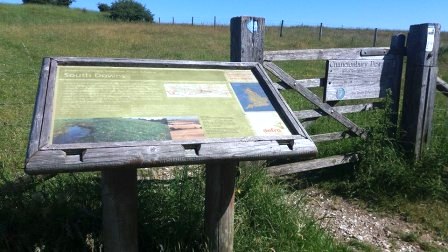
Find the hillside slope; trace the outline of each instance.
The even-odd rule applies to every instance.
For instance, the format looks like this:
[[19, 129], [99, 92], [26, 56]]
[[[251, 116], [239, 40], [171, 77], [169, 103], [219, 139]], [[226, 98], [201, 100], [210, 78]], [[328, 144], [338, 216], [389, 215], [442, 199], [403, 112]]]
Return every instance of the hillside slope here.
[[64, 7], [45, 5], [28, 4], [24, 5], [2, 4], [0, 2], [0, 23], [5, 24], [51, 24], [74, 23], [81, 23], [104, 22], [108, 21], [107, 17], [103, 14], [98, 12], [90, 11], [79, 9], [73, 9]]

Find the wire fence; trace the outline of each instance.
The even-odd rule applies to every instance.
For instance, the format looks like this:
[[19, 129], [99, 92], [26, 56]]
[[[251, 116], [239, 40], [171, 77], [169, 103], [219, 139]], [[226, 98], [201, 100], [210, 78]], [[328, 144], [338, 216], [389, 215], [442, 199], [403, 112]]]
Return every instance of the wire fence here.
[[435, 148], [440, 148], [447, 149], [448, 143], [448, 91], [438, 91], [436, 95], [435, 105], [434, 108], [434, 112], [431, 142]]

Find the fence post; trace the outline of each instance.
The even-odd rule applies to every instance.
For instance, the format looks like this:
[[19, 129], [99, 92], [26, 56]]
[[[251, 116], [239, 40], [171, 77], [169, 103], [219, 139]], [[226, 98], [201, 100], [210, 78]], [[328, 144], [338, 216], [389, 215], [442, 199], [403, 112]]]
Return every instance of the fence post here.
[[103, 231], [104, 251], [127, 251], [134, 252], [138, 251], [137, 218], [137, 176], [136, 169], [102, 171], [102, 191]]
[[392, 54], [394, 58], [395, 66], [395, 70], [392, 88], [391, 93], [391, 101], [392, 99], [390, 119], [391, 125], [389, 129], [389, 136], [395, 138], [397, 133], [398, 123], [398, 119], [400, 99], [401, 81], [402, 77], [403, 59], [404, 58], [406, 37], [404, 34], [400, 34], [392, 36], [390, 46], [390, 54]]
[[263, 62], [263, 52], [264, 54], [263, 46], [264, 42], [265, 22], [265, 18], [250, 17], [245, 16], [241, 17], [235, 17], [231, 19], [231, 24], [230, 28], [231, 32], [231, 46], [230, 55], [231, 61], [236, 62]]
[[192, 17], [191, 20], [191, 24], [193, 27], [194, 23], [194, 17]]
[[214, 28], [216, 28], [216, 16], [214, 16]]
[[175, 22], [174, 20], [174, 17], [172, 17], [172, 22], [173, 26]]
[[280, 37], [282, 37], [283, 33], [283, 28], [284, 20], [281, 21], [280, 33]]
[[377, 39], [377, 34], [378, 28], [375, 28], [374, 33], [373, 43], [373, 47], [376, 47]]
[[320, 23], [319, 36], [319, 41], [321, 41], [323, 30], [323, 23]]
[[436, 82], [438, 70], [437, 64], [439, 45], [440, 47], [440, 24], [432, 23], [424, 23], [426, 24], [412, 25], [408, 34], [407, 45], [407, 61], [405, 81], [401, 128], [403, 132], [402, 139], [405, 148], [413, 154], [416, 159], [420, 158], [430, 140], [436, 86]]

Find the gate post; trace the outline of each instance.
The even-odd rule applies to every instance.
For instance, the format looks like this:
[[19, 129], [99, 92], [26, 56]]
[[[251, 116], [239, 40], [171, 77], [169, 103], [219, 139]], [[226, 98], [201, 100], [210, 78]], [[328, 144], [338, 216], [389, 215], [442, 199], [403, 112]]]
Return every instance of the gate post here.
[[430, 140], [434, 104], [438, 69], [437, 61], [440, 42], [440, 24], [432, 23], [424, 23], [426, 24], [412, 25], [408, 34], [407, 45], [407, 61], [405, 82], [403, 100], [403, 106], [401, 124], [402, 135], [401, 139], [406, 149], [412, 153], [416, 159], [420, 158]]
[[[238, 162], [232, 161], [224, 161], [220, 163], [212, 163], [206, 165], [206, 187], [205, 210], [205, 222], [204, 226], [205, 232], [209, 241], [211, 251], [233, 251], [234, 227], [234, 217], [235, 179]], [[264, 18], [248, 17], [235, 17], [231, 19], [230, 31], [231, 29], [231, 44], [230, 57], [232, 62], [263, 62], [264, 24]]]
[[264, 50], [263, 49], [264, 42], [265, 22], [265, 18], [241, 16], [243, 17], [235, 17], [231, 19], [230, 29], [231, 35], [231, 43], [230, 58], [232, 62], [257, 62], [262, 63]]

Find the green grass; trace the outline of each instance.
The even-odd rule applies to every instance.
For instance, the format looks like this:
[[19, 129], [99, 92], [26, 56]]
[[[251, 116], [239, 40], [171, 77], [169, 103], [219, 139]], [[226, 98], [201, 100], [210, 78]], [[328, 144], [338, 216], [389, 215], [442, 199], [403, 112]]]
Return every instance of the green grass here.
[[[229, 57], [230, 36], [228, 27], [141, 24], [143, 23], [116, 23], [95, 12], [39, 5], [20, 6], [0, 4], [0, 186], [23, 174], [23, 165], [42, 58], [46, 56], [77, 56], [228, 61]], [[448, 225], [446, 189], [447, 151], [445, 138], [448, 100], [439, 94], [436, 101], [435, 127], [433, 132], [438, 137], [423, 161], [414, 166], [402, 158], [403, 154], [381, 134], [378, 122], [382, 122], [382, 110], [348, 116], [362, 126], [376, 129], [377, 138], [365, 143], [358, 139], [348, 139], [332, 143], [319, 144], [319, 156], [326, 156], [364, 150], [363, 158], [358, 167], [314, 173], [321, 178], [325, 177], [327, 186], [347, 196], [360, 196], [381, 211], [400, 213], [411, 221], [423, 224], [446, 240], [448, 236]], [[0, 250], [29, 250], [45, 245], [48, 250], [83, 250], [100, 245], [101, 205], [98, 179], [94, 173], [61, 175], [23, 192], [6, 192], [0, 195]], [[258, 168], [243, 168], [238, 183], [240, 191], [236, 197], [236, 224], [235, 250], [318, 251], [344, 251], [348, 249], [332, 240], [309, 219], [293, 206], [285, 205], [283, 199], [286, 187], [267, 178]], [[147, 250], [164, 250], [206, 249], [202, 233], [203, 198], [204, 182], [202, 176], [187, 179], [182, 171], [175, 180], [164, 183], [147, 181], [139, 183], [139, 224], [140, 246]], [[324, 29], [324, 38], [318, 42], [318, 27], [287, 27], [280, 39], [278, 27], [267, 27], [265, 50], [346, 47], [368, 47], [372, 45], [373, 30]], [[278, 64], [296, 78], [322, 78], [325, 73], [325, 61], [283, 62]], [[439, 76], [448, 81], [448, 33], [442, 33], [441, 51], [439, 55]], [[344, 129], [331, 119], [322, 118], [308, 128], [310, 133], [315, 134], [337, 131]], [[315, 108], [293, 91], [283, 91], [283, 95], [294, 110]], [[377, 46], [388, 46], [393, 31], [380, 31]], [[314, 88], [315, 93], [322, 96], [322, 88]], [[369, 250], [361, 244], [354, 244], [362, 250]], [[196, 173], [203, 174], [200, 168]]]
[[46, 5], [27, 4], [25, 5], [0, 4], [0, 23], [8, 25], [27, 24], [37, 24], [41, 25], [50, 24], [59, 24], [82, 23], [104, 22], [108, 20], [106, 16], [97, 12], [89, 11], [81, 9], [70, 9], [65, 7]]

